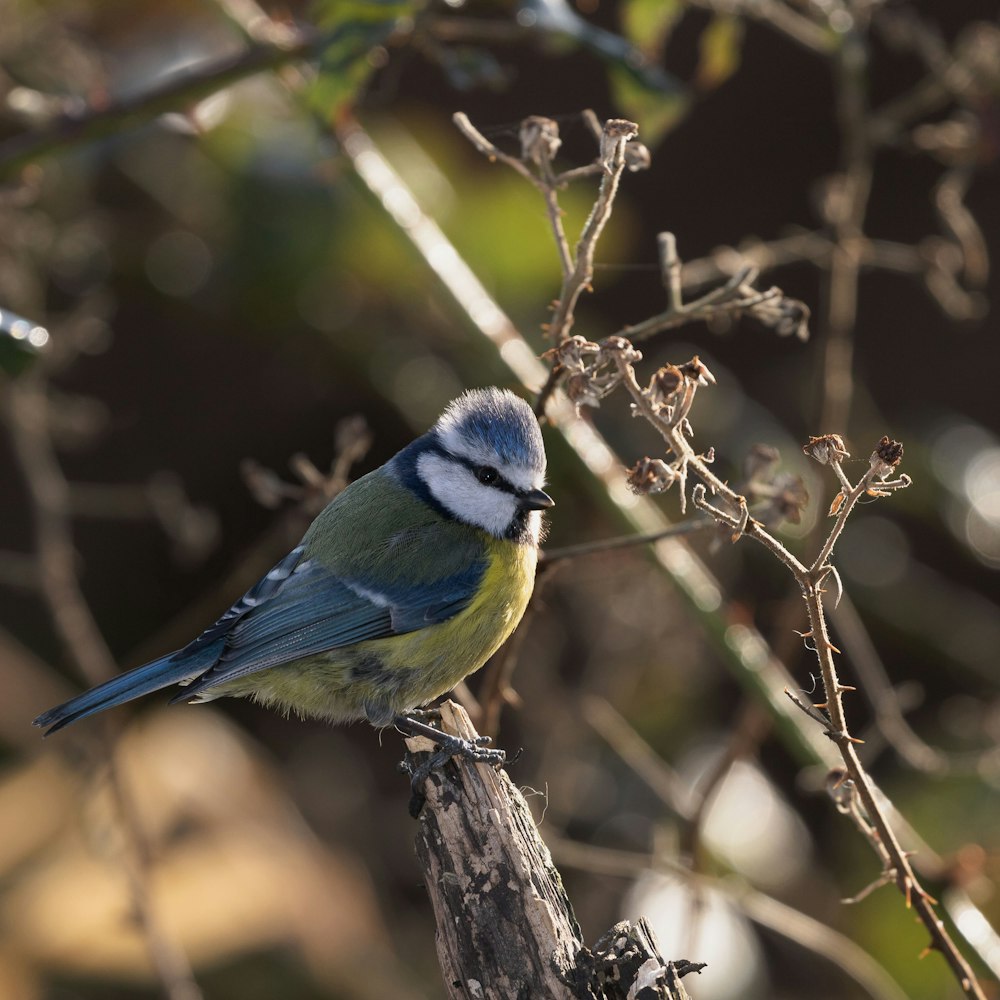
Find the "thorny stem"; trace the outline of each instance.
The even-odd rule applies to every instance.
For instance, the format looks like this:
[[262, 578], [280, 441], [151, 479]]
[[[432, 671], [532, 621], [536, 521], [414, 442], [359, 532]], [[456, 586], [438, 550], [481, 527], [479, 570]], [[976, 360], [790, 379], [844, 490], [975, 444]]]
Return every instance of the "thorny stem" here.
[[809, 584], [804, 593], [812, 633], [826, 693], [830, 727], [827, 734], [837, 746], [868, 818], [878, 835], [878, 841], [888, 857], [890, 866], [886, 871], [893, 879], [906, 900], [908, 906], [912, 905], [930, 935], [932, 948], [941, 952], [956, 976], [964, 993], [979, 1000], [987, 1000], [969, 964], [958, 950], [933, 907], [933, 901], [920, 884], [876, 797], [869, 778], [856, 752], [854, 738], [849, 735], [842, 703], [843, 687], [839, 681], [833, 657], [833, 647], [829, 639], [823, 606], [822, 591], [813, 581], [811, 572]]
[[[871, 782], [855, 750], [858, 740], [849, 733], [841, 696], [849, 689], [839, 681], [823, 605], [823, 584], [832, 572], [831, 555], [857, 502], [866, 494], [906, 488], [911, 480], [905, 476], [887, 482], [883, 477], [886, 467], [874, 462], [855, 486], [849, 482], [838, 460], [830, 461], [842, 489], [842, 498], [836, 511], [836, 520], [812, 563], [807, 568], [758, 522], [747, 515], [746, 501], [715, 476], [687, 440], [683, 428], [697, 382], [685, 375], [686, 384], [666, 416], [637, 382], [628, 352], [622, 350], [611, 353], [623, 383], [640, 414], [661, 434], [674, 455], [680, 489], [684, 490], [686, 470], [691, 468], [702, 481], [692, 489], [692, 503], [732, 529], [734, 542], [743, 533], [759, 541], [789, 568], [800, 588], [806, 604], [811, 636], [823, 679], [826, 702], [815, 708], [798, 703], [810, 716], [827, 725], [826, 734], [836, 744], [871, 829], [869, 839], [882, 860], [886, 874], [915, 909], [930, 936], [932, 948], [940, 951], [954, 972], [965, 995], [982, 1000], [986, 999], [971, 969], [933, 909], [934, 900], [922, 888], [878, 800]], [[732, 509], [724, 510], [707, 501], [707, 493], [721, 497]], [[817, 707], [825, 708], [826, 718], [817, 712]]]
[[[637, 381], [632, 366], [616, 353], [615, 359], [624, 384], [639, 411], [658, 431], [681, 462], [694, 470], [711, 492], [722, 497], [737, 509], [746, 510], [746, 500], [715, 475], [702, 458], [696, 453], [680, 430], [680, 421], [675, 422], [665, 419], [652, 405]], [[693, 503], [717, 519], [722, 521], [739, 533], [744, 533], [754, 538], [770, 550], [797, 575], [807, 572], [805, 566], [779, 541], [765, 529], [761, 523], [752, 518], [737, 517], [719, 509], [704, 500], [704, 488], [693, 491]]]
[[[876, 469], [868, 470], [855, 487], [848, 491], [838, 510], [835, 523], [812, 564], [803, 575], [795, 574], [806, 604], [810, 630], [821, 671], [826, 699], [825, 707], [830, 723], [827, 734], [839, 749], [848, 773], [874, 832], [869, 838], [886, 863], [885, 873], [893, 879], [909, 905], [913, 905], [931, 938], [933, 948], [940, 951], [953, 970], [966, 996], [986, 999], [970, 967], [958, 950], [933, 908], [933, 901], [920, 884], [876, 796], [871, 782], [857, 754], [857, 740], [849, 734], [842, 697], [847, 688], [840, 682], [834, 659], [835, 648], [830, 640], [823, 602], [823, 582], [830, 570], [829, 559], [855, 505], [869, 490], [877, 479]], [[909, 479], [905, 477], [891, 482], [878, 481], [879, 489], [897, 489], [909, 485]], [[837, 462], [832, 466], [842, 473]]]

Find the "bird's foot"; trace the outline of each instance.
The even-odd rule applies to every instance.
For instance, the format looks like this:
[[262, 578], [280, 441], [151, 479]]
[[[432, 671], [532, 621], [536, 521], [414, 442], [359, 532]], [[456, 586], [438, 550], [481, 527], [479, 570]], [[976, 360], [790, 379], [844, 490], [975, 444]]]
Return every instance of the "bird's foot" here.
[[398, 718], [394, 721], [395, 727], [410, 736], [422, 736], [435, 743], [435, 750], [420, 764], [415, 767], [405, 760], [400, 767], [411, 777], [411, 796], [409, 811], [414, 818], [418, 817], [426, 800], [424, 789], [425, 782], [432, 772], [441, 768], [453, 758], [459, 757], [471, 763], [484, 763], [500, 769], [507, 761], [506, 753], [502, 749], [489, 748], [490, 737], [481, 737], [471, 740], [444, 733], [416, 719], [412, 714]]

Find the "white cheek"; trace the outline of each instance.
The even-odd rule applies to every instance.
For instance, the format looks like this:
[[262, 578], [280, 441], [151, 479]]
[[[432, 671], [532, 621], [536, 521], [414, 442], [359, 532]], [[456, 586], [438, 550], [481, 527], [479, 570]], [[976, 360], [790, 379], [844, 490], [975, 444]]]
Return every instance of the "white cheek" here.
[[432, 495], [448, 512], [461, 521], [478, 526], [498, 537], [502, 537], [517, 513], [516, 499], [512, 494], [481, 484], [469, 469], [439, 455], [429, 453], [420, 456], [417, 462], [417, 471]]

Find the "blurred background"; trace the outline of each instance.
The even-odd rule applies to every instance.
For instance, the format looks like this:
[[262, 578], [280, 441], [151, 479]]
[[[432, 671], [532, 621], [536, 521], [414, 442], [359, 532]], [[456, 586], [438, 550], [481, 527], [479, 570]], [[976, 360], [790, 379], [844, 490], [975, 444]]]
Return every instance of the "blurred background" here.
[[[450, 122], [460, 109], [498, 146], [517, 156], [518, 122], [539, 113], [559, 122], [564, 167], [590, 163], [596, 148], [579, 112], [636, 120], [652, 167], [625, 176], [574, 331], [596, 341], [665, 308], [655, 236], [674, 232], [692, 296], [724, 282], [745, 258], [812, 311], [808, 342], [753, 319], [689, 324], [646, 342], [641, 373], [699, 354], [719, 380], [700, 392], [692, 418], [698, 446], [715, 446], [719, 475], [737, 483], [755, 443], [779, 448], [786, 484], [803, 483], [811, 502], [782, 536], [797, 553], [814, 553], [836, 485], [799, 450], [809, 434], [843, 433], [859, 477], [882, 434], [903, 441], [911, 489], [857, 510], [837, 552], [848, 603], [834, 622], [852, 726], [875, 778], [920, 838], [925, 883], [976, 941], [958, 941], [996, 997], [997, 941], [980, 921], [1000, 919], [1000, 699], [998, 695], [1000, 524], [996, 223], [1000, 215], [1000, 31], [995, 4], [828, 2], [756, 4], [646, 0], [250, 4], [233, 0], [0, 0], [0, 679], [0, 995], [20, 999], [194, 997], [222, 998], [429, 998], [443, 995], [396, 734], [285, 719], [246, 703], [166, 707], [158, 695], [42, 742], [30, 719], [110, 671], [133, 666], [189, 640], [295, 543], [333, 479], [364, 474], [425, 429], [464, 386], [519, 384], [352, 168], [338, 138], [358, 123], [539, 355], [561, 272], [541, 196], [521, 177], [479, 155]], [[875, 854], [833, 804], [796, 735], [775, 725], [723, 635], [754, 623], [808, 696], [816, 663], [792, 630], [807, 627], [792, 578], [758, 546], [728, 544], [708, 531], [690, 542], [722, 581], [722, 605], [696, 610], [641, 547], [552, 561], [513, 645], [512, 699], [492, 736], [522, 754], [509, 773], [527, 793], [591, 944], [619, 918], [648, 915], [667, 955], [710, 963], [690, 989], [694, 997], [951, 997], [960, 990], [891, 886], [844, 906], [881, 875]], [[547, 551], [623, 533], [626, 523], [562, 438], [546, 428], [553, 509]], [[628, 464], [662, 447], [617, 394], [579, 419], [593, 421]], [[597, 182], [584, 178], [560, 195], [571, 240], [592, 207]], [[676, 494], [655, 501], [679, 518]]]

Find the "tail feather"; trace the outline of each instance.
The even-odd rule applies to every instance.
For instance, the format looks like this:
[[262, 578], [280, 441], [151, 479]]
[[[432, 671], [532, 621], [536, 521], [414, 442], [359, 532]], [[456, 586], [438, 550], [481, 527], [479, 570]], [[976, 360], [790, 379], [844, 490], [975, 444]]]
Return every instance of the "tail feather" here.
[[74, 698], [41, 714], [33, 721], [33, 725], [47, 728], [44, 735], [47, 736], [76, 721], [144, 695], [197, 677], [215, 663], [223, 648], [224, 639], [197, 650], [196, 655], [172, 653], [113, 678]]

